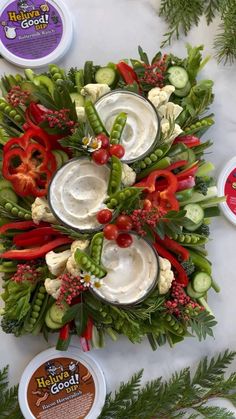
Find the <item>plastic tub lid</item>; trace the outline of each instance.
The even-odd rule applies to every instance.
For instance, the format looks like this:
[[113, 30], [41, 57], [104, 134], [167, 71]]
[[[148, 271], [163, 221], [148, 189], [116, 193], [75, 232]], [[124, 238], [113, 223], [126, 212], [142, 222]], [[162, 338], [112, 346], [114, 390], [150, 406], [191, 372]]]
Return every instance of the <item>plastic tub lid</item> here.
[[226, 201], [220, 204], [221, 209], [224, 214], [232, 223], [236, 225], [236, 155], [226, 164], [220, 174], [218, 181], [218, 191], [220, 195], [226, 195]]
[[40, 67], [56, 61], [64, 55], [68, 49], [72, 40], [73, 30], [72, 19], [67, 8], [62, 0], [1, 0], [0, 13], [0, 54], [10, 62], [21, 67]]
[[89, 419], [93, 419], [99, 416], [105, 401], [106, 393], [106, 388], [105, 379], [102, 370], [92, 357], [86, 354], [74, 347], [70, 347], [66, 352], [57, 351], [55, 348], [51, 348], [37, 355], [27, 366], [21, 378], [19, 388], [19, 402], [22, 413], [26, 419], [36, 418], [45, 419], [54, 418], [61, 419], [67, 417], [71, 419], [84, 418]]

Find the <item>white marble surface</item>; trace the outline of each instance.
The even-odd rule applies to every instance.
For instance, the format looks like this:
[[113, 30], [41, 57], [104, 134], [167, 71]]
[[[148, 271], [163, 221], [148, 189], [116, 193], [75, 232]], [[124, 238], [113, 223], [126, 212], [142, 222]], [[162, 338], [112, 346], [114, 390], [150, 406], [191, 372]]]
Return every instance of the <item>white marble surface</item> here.
[[[214, 278], [219, 282], [222, 290], [220, 294], [209, 292], [209, 303], [218, 321], [218, 325], [215, 329], [215, 339], [210, 338], [200, 343], [195, 339], [189, 338], [172, 349], [166, 346], [152, 352], [146, 339], [141, 345], [133, 345], [122, 337], [116, 344], [107, 339], [106, 349], [92, 351], [92, 355], [98, 360], [104, 371], [109, 391], [118, 386], [121, 380], [126, 380], [137, 370], [144, 368], [144, 378], [149, 379], [161, 375], [168, 378], [174, 369], [179, 369], [190, 364], [194, 365], [202, 356], [211, 355], [227, 348], [236, 349], [236, 329], [235, 325], [236, 311], [235, 297], [236, 291], [236, 269], [235, 244], [236, 230], [228, 221], [221, 217], [212, 224], [212, 240], [208, 246], [210, 257], [213, 263]], [[165, 25], [157, 15], [156, 11], [159, 1], [149, 0], [67, 0], [74, 21], [75, 31], [74, 41], [70, 50], [60, 64], [67, 67], [78, 65], [79, 68], [87, 59], [92, 59], [97, 63], [104, 64], [108, 61], [116, 61], [122, 58], [137, 56], [137, 45], [141, 44], [144, 49], [152, 56], [158, 50], [162, 35], [166, 29]], [[215, 141], [210, 157], [216, 166], [216, 176], [224, 163], [236, 153], [236, 118], [235, 114], [236, 104], [236, 64], [231, 67], [225, 67], [217, 64], [213, 57], [204, 70], [202, 77], [214, 79], [215, 85], [215, 101], [213, 109], [216, 115], [216, 123], [207, 136]], [[52, 340], [48, 345], [43, 338], [28, 336], [19, 339], [0, 333], [0, 368], [6, 364], [10, 364], [10, 375], [11, 383], [17, 383], [26, 365], [35, 355], [53, 344]], [[214, 55], [212, 46], [215, 29], [213, 24], [209, 29], [202, 20], [199, 27], [192, 30], [187, 41], [193, 44], [206, 43], [205, 53]], [[172, 44], [171, 49], [178, 55], [184, 55], [186, 38]], [[0, 65], [0, 73], [20, 71], [17, 68], [1, 60]], [[79, 347], [78, 339], [74, 339], [73, 343]], [[236, 369], [236, 360], [233, 366]]]

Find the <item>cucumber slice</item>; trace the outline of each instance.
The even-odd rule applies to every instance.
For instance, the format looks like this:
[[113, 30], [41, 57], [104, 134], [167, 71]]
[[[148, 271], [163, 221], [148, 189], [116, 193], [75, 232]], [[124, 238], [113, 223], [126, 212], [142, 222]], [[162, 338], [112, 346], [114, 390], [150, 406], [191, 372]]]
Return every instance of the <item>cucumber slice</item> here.
[[204, 297], [205, 294], [204, 293], [200, 293], [195, 291], [194, 290], [192, 287], [191, 283], [189, 281], [189, 283], [186, 290], [188, 295], [189, 295], [189, 297], [196, 299], [203, 297]]
[[191, 89], [191, 85], [189, 81], [188, 81], [186, 85], [181, 89], [175, 89], [174, 94], [179, 97], [183, 97], [187, 96]]
[[116, 80], [116, 71], [113, 69], [109, 67], [101, 67], [95, 74], [95, 80], [97, 83], [106, 84], [109, 86], [115, 85], [114, 84]]
[[63, 305], [64, 306], [60, 306], [55, 303], [50, 307], [49, 311], [49, 315], [52, 321], [59, 324], [63, 324], [62, 319], [64, 315], [67, 311], [69, 307], [65, 302]]
[[172, 85], [178, 89], [182, 89], [185, 87], [189, 80], [187, 71], [182, 67], [178, 66], [171, 66], [168, 70], [167, 72], [169, 73], [169, 81]]
[[12, 183], [9, 181], [5, 179], [0, 179], [0, 190], [3, 189], [7, 188], [12, 189], [13, 189]]
[[85, 100], [85, 99], [81, 94], [74, 92], [75, 93], [71, 93], [70, 96], [72, 101], [75, 102], [76, 107], [84, 106]]
[[203, 272], [199, 272], [195, 274], [192, 281], [192, 286], [195, 292], [200, 293], [206, 293], [211, 286], [212, 282], [212, 279], [207, 273]]
[[5, 203], [9, 201], [10, 201], [15, 204], [17, 204], [18, 200], [18, 197], [12, 188], [4, 188], [0, 190], [0, 202], [4, 202]]
[[60, 329], [63, 325], [64, 324], [57, 323], [52, 320], [49, 313], [49, 309], [48, 312], [46, 314], [45, 318], [45, 322], [48, 327], [49, 328], [53, 330], [55, 330]]
[[189, 219], [192, 223], [197, 224], [202, 223], [204, 218], [204, 212], [202, 208], [199, 204], [186, 204], [183, 209], [187, 212], [186, 213], [185, 217]]

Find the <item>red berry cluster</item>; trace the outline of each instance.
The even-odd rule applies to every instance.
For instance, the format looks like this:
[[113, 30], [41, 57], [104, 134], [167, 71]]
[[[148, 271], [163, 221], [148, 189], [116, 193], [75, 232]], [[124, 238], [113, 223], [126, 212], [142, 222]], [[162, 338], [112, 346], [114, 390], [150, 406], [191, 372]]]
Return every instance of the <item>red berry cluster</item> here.
[[192, 300], [191, 299], [185, 292], [182, 285], [177, 283], [176, 281], [173, 281], [171, 290], [170, 299], [165, 302], [165, 306], [171, 314], [176, 315], [174, 316], [179, 317], [183, 316], [184, 320], [188, 320], [188, 315], [191, 311], [195, 310], [196, 311], [204, 310], [204, 307], [201, 306], [197, 303]]
[[7, 102], [13, 106], [14, 107], [16, 107], [20, 105], [25, 105], [30, 95], [31, 94], [27, 91], [25, 91], [21, 90], [20, 86], [13, 86], [9, 92], [8, 93], [6, 98]]
[[146, 235], [145, 226], [146, 225], [154, 229], [159, 221], [161, 216], [163, 215], [161, 209], [157, 207], [153, 207], [149, 209], [144, 208], [140, 209], [136, 209], [131, 213], [130, 217], [132, 221], [133, 227], [133, 228], [139, 235], [144, 236]]
[[140, 82], [142, 82], [146, 83], [155, 87], [160, 87], [160, 88], [164, 86], [164, 80], [165, 74], [167, 69], [166, 64], [167, 55], [165, 53], [162, 58], [151, 65], [149, 65], [145, 64], [145, 71], [144, 75], [141, 79], [140, 77]]
[[68, 109], [62, 109], [58, 111], [48, 110], [43, 116], [43, 120], [47, 122], [48, 123], [50, 128], [54, 128], [67, 129], [72, 129], [76, 122], [69, 119], [69, 114], [70, 110]]
[[21, 282], [26, 281], [35, 282], [37, 281], [39, 277], [39, 273], [33, 265], [27, 264], [18, 264], [16, 273], [11, 277], [11, 280], [17, 282]]
[[126, 248], [130, 246], [133, 241], [132, 236], [124, 231], [130, 231], [133, 227], [131, 218], [127, 215], [119, 215], [115, 221], [115, 224], [108, 224], [112, 219], [112, 212], [108, 209], [104, 209], [99, 211], [97, 215], [97, 219], [100, 224], [106, 224], [103, 230], [104, 236], [107, 240], [116, 240], [117, 245], [122, 248]]
[[62, 282], [61, 284], [59, 298], [58, 296], [57, 302], [59, 305], [63, 302], [65, 301], [66, 303], [70, 305], [73, 299], [79, 295], [79, 294], [87, 289], [80, 281], [80, 277], [74, 276], [70, 274], [63, 274], [58, 277]]
[[125, 150], [123, 146], [119, 144], [111, 145], [110, 146], [110, 141], [108, 137], [104, 134], [102, 133], [96, 136], [96, 140], [98, 140], [98, 142], [101, 142], [101, 148], [97, 150], [92, 153], [92, 158], [95, 163], [99, 165], [103, 165], [107, 163], [111, 155], [112, 156], [113, 155], [120, 159], [124, 156], [125, 152]]

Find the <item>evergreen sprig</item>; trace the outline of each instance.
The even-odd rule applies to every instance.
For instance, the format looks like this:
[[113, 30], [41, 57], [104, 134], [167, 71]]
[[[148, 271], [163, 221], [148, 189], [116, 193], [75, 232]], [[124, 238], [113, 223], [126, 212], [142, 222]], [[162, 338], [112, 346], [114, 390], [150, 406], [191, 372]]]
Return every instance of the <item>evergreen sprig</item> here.
[[[199, 418], [199, 414], [206, 418], [222, 419], [235, 417], [234, 413], [225, 408], [207, 405], [208, 401], [214, 398], [224, 398], [232, 402], [235, 407], [236, 403], [236, 373], [232, 373], [227, 379], [224, 375], [228, 367], [236, 357], [236, 353], [228, 350], [216, 357], [209, 360], [205, 358], [200, 362], [193, 377], [189, 366], [179, 372], [175, 372], [169, 380], [165, 381], [160, 377], [152, 381], [141, 387], [141, 383], [142, 371], [134, 375], [130, 381], [125, 384], [123, 382], [120, 388], [115, 394], [114, 398], [109, 394], [106, 399], [104, 407], [98, 419], [120, 419], [124, 417], [135, 419], [157, 419], [186, 418], [190, 419]], [[188, 412], [190, 408], [192, 412]]]
[[8, 365], [1, 370], [0, 371], [0, 418], [2, 419], [6, 418], [15, 419], [24, 419], [23, 415], [21, 414], [20, 409], [18, 403], [18, 386], [13, 386], [15, 387], [8, 388]]

